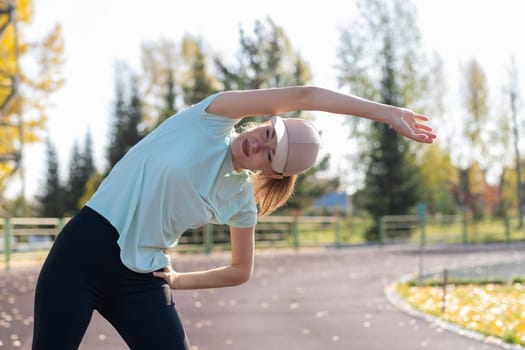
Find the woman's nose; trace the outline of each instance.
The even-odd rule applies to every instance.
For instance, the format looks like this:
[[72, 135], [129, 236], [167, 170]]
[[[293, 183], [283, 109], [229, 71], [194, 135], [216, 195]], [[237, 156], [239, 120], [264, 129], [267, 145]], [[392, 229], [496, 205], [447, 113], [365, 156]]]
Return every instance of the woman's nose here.
[[268, 141], [262, 141], [258, 140], [260, 141], [256, 141], [254, 145], [254, 152], [258, 152], [266, 150], [271, 147], [271, 143]]

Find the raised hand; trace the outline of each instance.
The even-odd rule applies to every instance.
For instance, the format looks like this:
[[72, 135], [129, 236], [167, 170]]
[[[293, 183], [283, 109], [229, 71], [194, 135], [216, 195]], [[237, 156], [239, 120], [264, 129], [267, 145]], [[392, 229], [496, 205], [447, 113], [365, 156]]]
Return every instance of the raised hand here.
[[421, 122], [426, 122], [430, 119], [423, 115], [415, 113], [409, 109], [401, 108], [393, 108], [389, 125], [400, 134], [410, 139], [421, 143], [425, 143], [429, 144], [434, 142], [436, 135], [433, 131], [433, 128]]

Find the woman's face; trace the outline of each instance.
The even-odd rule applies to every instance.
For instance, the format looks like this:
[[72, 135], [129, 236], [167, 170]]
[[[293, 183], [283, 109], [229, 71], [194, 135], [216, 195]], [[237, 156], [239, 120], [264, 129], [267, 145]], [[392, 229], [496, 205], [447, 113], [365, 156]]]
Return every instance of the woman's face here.
[[250, 130], [243, 132], [235, 138], [232, 144], [232, 159], [235, 170], [247, 169], [253, 171], [258, 170], [262, 171], [265, 175], [281, 178], [271, 167], [271, 163], [274, 156], [277, 143], [275, 132], [271, 122], [267, 122], [262, 125]]

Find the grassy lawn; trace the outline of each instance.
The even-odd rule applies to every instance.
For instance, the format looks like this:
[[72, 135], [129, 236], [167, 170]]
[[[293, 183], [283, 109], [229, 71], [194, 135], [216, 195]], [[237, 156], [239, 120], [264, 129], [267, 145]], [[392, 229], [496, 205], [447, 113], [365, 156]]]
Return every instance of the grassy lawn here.
[[481, 284], [447, 285], [445, 299], [443, 303], [443, 286], [412, 286], [408, 284], [399, 284], [397, 290], [399, 295], [407, 302], [418, 310], [440, 318], [448, 322], [456, 324], [463, 328], [472, 330], [488, 336], [498, 337], [508, 343], [525, 345], [525, 284], [521, 282], [507, 284]]

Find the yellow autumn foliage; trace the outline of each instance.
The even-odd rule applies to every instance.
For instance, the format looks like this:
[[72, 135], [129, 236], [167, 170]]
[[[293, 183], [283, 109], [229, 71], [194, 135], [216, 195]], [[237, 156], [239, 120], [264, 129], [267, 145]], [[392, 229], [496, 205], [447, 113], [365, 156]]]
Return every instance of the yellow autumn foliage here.
[[525, 345], [525, 285], [521, 283], [515, 283], [511, 285], [499, 285], [499, 284], [447, 286], [445, 300], [443, 300], [443, 286], [416, 286], [400, 285], [398, 289], [401, 296], [410, 304], [423, 312], [428, 313], [465, 328], [484, 334], [500, 338], [506, 342]]
[[16, 166], [16, 161], [19, 157], [22, 145], [41, 141], [43, 131], [46, 123], [49, 95], [58, 90], [64, 83], [61, 72], [63, 63], [64, 47], [61, 27], [57, 24], [41, 41], [31, 42], [26, 39], [24, 30], [31, 25], [33, 14], [33, 0], [0, 0], [0, 175], [0, 194], [5, 187], [9, 178]]

